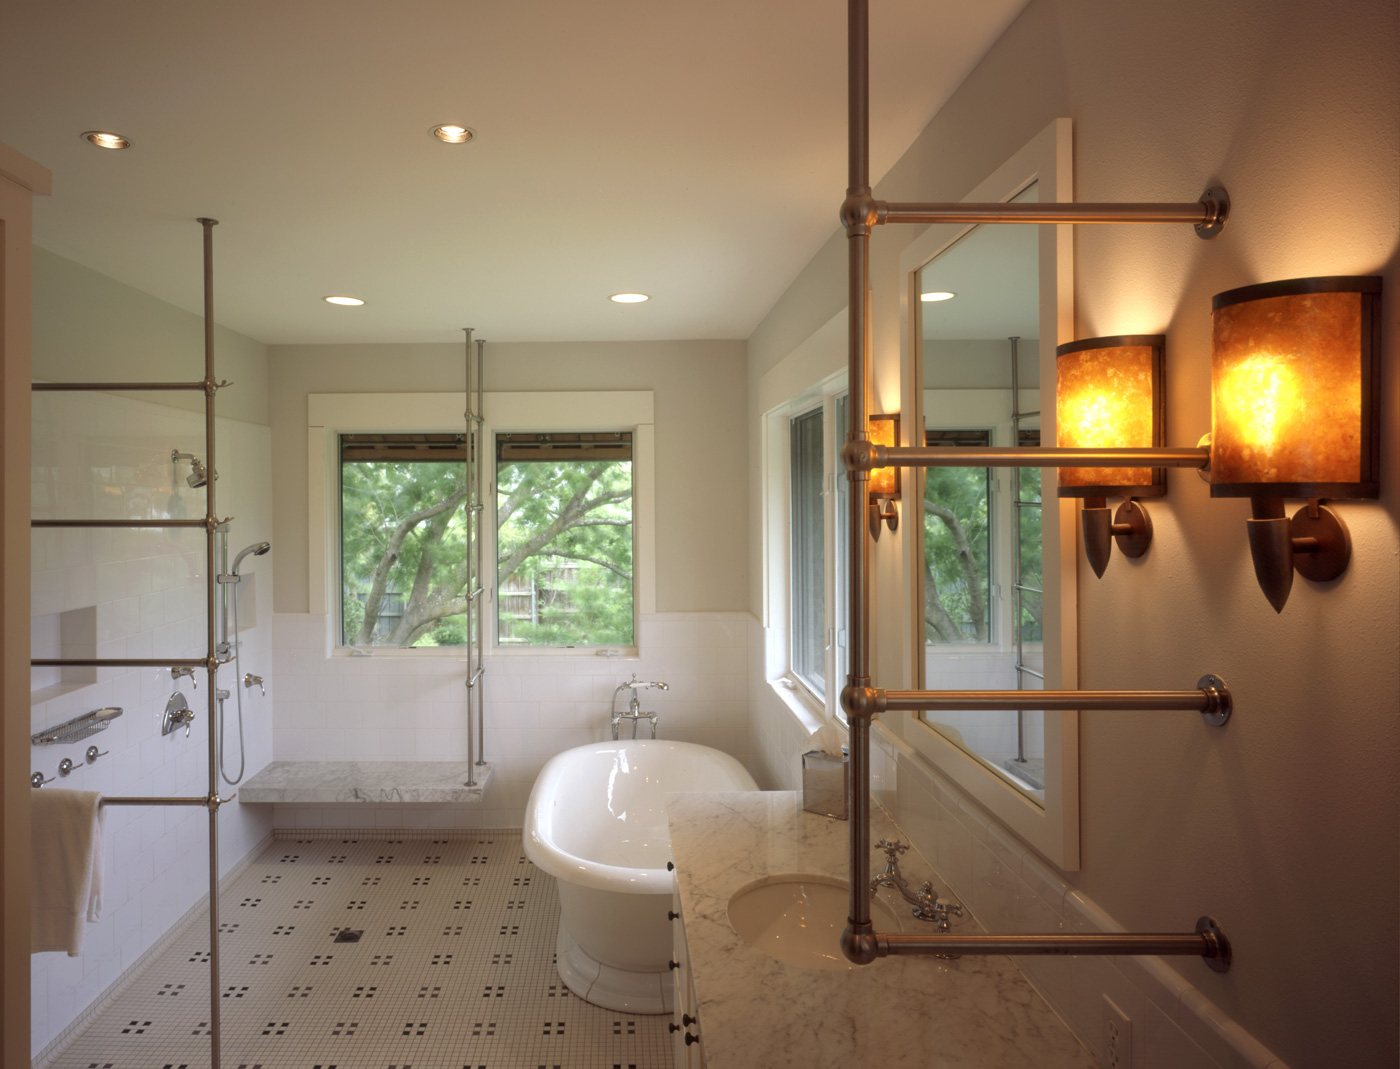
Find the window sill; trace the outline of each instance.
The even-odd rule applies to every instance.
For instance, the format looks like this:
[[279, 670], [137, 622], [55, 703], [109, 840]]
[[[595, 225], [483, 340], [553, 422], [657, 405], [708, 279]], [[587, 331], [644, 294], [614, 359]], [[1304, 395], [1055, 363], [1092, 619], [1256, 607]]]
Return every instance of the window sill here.
[[809, 735], [830, 722], [826, 716], [824, 708], [819, 705], [803, 690], [786, 677], [768, 681], [769, 686], [803, 730]]

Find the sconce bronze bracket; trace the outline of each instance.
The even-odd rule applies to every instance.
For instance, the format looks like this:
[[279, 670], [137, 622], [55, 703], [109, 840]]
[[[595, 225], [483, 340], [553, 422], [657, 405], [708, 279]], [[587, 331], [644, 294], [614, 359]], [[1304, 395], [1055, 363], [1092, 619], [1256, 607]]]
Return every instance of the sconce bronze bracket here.
[[1294, 570], [1317, 583], [1338, 578], [1347, 569], [1351, 554], [1351, 541], [1348, 529], [1339, 516], [1313, 498], [1290, 519], [1284, 518], [1282, 500], [1255, 498], [1255, 516], [1246, 521], [1256, 578], [1269, 603], [1280, 613], [1290, 596]]
[[898, 511], [894, 501], [887, 499], [872, 499], [869, 506], [869, 527], [872, 539], [879, 540], [882, 522], [887, 524], [891, 532], [897, 531], [898, 525]]
[[1130, 558], [1141, 557], [1151, 545], [1152, 525], [1146, 507], [1134, 498], [1127, 499], [1111, 517], [1103, 498], [1087, 498], [1081, 516], [1086, 555], [1096, 575], [1101, 578], [1111, 557], [1112, 546], [1115, 541], [1120, 551]]

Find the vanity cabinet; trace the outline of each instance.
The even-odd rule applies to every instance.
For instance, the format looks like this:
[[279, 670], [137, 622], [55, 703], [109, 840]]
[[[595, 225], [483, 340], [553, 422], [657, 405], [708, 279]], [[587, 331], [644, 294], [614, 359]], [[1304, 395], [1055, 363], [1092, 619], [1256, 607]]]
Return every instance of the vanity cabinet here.
[[673, 950], [674, 1016], [671, 1026], [675, 1069], [703, 1069], [704, 1059], [698, 1019], [698, 1007], [691, 973], [684, 919], [682, 913], [678, 877], [673, 877], [672, 927], [673, 935]]

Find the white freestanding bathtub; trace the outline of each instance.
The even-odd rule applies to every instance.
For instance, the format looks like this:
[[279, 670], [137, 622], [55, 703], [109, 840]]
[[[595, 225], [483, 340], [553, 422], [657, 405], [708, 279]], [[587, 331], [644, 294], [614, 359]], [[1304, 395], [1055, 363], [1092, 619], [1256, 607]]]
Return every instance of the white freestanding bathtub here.
[[756, 782], [736, 759], [715, 749], [691, 743], [657, 740], [629, 740], [585, 745], [558, 754], [546, 763], [532, 789], [525, 814], [524, 849], [531, 862], [557, 879], [561, 911], [557, 957], [559, 977], [579, 997], [606, 1008], [637, 1013], [671, 1013], [672, 926], [667, 916], [673, 902], [666, 800], [667, 793], [758, 790]]

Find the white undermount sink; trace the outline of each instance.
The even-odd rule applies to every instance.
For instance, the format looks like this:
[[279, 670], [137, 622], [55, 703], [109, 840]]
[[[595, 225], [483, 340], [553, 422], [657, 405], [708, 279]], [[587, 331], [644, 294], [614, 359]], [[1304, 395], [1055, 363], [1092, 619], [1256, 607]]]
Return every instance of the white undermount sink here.
[[[839, 941], [848, 921], [848, 882], [834, 877], [809, 873], [788, 873], [768, 876], [740, 887], [729, 900], [728, 917], [731, 927], [744, 941], [779, 961], [817, 969], [842, 970], [857, 968], [843, 956]], [[877, 930], [899, 932], [903, 927], [897, 915], [877, 897], [871, 901], [872, 919]]]

